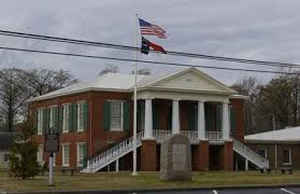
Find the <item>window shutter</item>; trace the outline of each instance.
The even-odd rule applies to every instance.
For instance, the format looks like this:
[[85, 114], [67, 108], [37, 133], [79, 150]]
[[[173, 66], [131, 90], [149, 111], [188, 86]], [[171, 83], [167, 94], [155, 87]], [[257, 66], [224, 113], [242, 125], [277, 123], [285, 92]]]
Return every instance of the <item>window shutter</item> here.
[[84, 144], [82, 145], [83, 149], [83, 167], [85, 168], [87, 165], [87, 158], [88, 160], [87, 155], [87, 144]]
[[130, 106], [129, 102], [124, 102], [123, 105], [123, 128], [125, 131], [129, 131], [130, 125]]
[[61, 135], [63, 126], [64, 113], [63, 115], [64, 111], [64, 106], [60, 106], [58, 109], [58, 115], [57, 113], [58, 119], [57, 117], [58, 125], [58, 131]]
[[216, 115], [216, 130], [218, 131], [222, 130], [222, 104], [218, 104], [217, 107], [216, 112], [217, 110]]
[[68, 104], [67, 107], [68, 105], [68, 131], [71, 132], [73, 131], [73, 111], [72, 104]]
[[73, 108], [73, 132], [77, 132], [78, 126], [78, 108], [77, 104], [72, 104]]
[[53, 113], [54, 118], [53, 116], [54, 122], [54, 129], [57, 131], [55, 132], [59, 132], [58, 126], [59, 128], [58, 121], [59, 118], [58, 115], [59, 117], [58, 106], [57, 106], [53, 108], [54, 115]]
[[37, 110], [35, 111], [33, 117], [35, 125], [35, 129], [37, 135], [38, 133], [38, 129], [39, 123], [38, 125], [39, 119], [39, 109], [35, 109]]
[[112, 104], [108, 101], [104, 101], [103, 108], [103, 127], [104, 131], [108, 131], [110, 128], [111, 112], [111, 108], [110, 104]]
[[86, 102], [84, 102], [83, 107], [83, 127], [85, 132], [88, 128], [88, 113], [89, 115], [88, 108], [88, 103]]
[[230, 120], [231, 124], [230, 122], [231, 126], [231, 130], [233, 133], [236, 129], [236, 112], [232, 106], [230, 106]]

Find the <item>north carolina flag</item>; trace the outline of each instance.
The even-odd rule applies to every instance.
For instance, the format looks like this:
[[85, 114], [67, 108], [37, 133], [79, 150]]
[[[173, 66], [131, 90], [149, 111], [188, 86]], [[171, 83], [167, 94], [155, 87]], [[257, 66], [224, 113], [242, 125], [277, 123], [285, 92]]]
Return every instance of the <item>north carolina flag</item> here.
[[163, 47], [148, 40], [142, 36], [142, 40], [141, 53], [146, 54], [148, 54], [151, 47], [151, 50], [158, 51], [162, 53], [167, 54], [167, 52]]

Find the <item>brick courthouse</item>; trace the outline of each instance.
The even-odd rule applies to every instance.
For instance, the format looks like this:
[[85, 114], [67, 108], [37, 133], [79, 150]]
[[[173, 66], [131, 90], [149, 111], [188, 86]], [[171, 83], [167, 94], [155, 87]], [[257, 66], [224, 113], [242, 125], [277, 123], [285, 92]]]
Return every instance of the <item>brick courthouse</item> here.
[[[251, 162], [259, 168], [268, 168], [268, 161], [247, 147], [244, 143], [244, 120], [243, 106], [245, 97], [239, 95], [233, 90], [204, 73], [196, 68], [185, 68], [173, 73], [162, 75], [139, 75], [137, 96], [138, 100], [137, 120], [138, 132], [137, 138], [138, 156], [138, 169], [144, 171], [155, 171], [160, 169], [160, 144], [164, 139], [173, 134], [181, 133], [189, 137], [191, 143], [192, 159], [192, 169], [196, 171], [201, 170], [233, 170], [239, 160], [243, 159]], [[95, 172], [103, 170], [132, 170], [132, 164], [133, 104], [133, 97], [134, 75], [109, 73], [97, 78], [96, 82], [80, 83], [34, 98], [30, 100], [30, 110], [36, 116], [38, 132], [36, 138], [40, 146], [37, 158], [40, 162], [47, 161], [47, 156], [43, 152], [43, 135], [48, 128], [56, 129], [61, 133], [60, 140], [60, 152], [55, 155], [55, 166], [60, 167], [78, 167], [84, 172]]]

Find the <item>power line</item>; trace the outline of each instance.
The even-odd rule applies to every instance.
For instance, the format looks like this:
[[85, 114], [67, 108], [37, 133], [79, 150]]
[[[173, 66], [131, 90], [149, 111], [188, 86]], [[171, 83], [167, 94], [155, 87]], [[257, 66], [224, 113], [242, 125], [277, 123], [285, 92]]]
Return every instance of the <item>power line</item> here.
[[[84, 40], [73, 39], [60, 37], [44, 35], [28, 33], [18, 32], [14, 31], [0, 30], [0, 35], [21, 38], [40, 40], [51, 41], [55, 42], [75, 44], [79, 45], [94, 46], [99, 47], [117, 49], [122, 50], [137, 51], [141, 48], [130, 46], [117, 44], [113, 44], [101, 42], [88, 41]], [[243, 58], [222, 57], [220, 56], [204, 55], [200, 54], [190, 53], [174, 51], [167, 51], [168, 55], [188, 57], [198, 58], [203, 59], [212, 60], [216, 60], [230, 62], [246, 64], [260, 65], [263, 66], [291, 68], [300, 68], [300, 64], [290, 63], [286, 63], [273, 61], [255, 60]]]
[[264, 70], [250, 69], [236, 68], [220, 67], [214, 66], [196, 65], [181, 63], [164, 62], [148, 60], [139, 60], [126, 58], [108, 57], [91, 55], [87, 55], [72, 53], [68, 53], [52, 51], [35, 50], [31, 49], [27, 49], [10, 47], [0, 47], [0, 50], [5, 50], [23, 52], [36, 53], [43, 54], [58, 55], [63, 56], [80, 57], [98, 59], [99, 59], [128, 62], [135, 62], [153, 64], [160, 64], [172, 66], [191, 67], [198, 67], [212, 69], [226, 70], [235, 71], [241, 71], [252, 72], [265, 73], [282, 74], [295, 75], [298, 73], [291, 73], [279, 71], [272, 71]]

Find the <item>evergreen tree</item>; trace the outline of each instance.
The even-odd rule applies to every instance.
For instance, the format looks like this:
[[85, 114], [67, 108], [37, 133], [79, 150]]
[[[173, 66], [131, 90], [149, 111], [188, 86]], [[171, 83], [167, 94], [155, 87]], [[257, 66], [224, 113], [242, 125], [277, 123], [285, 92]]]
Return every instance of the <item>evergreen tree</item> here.
[[9, 158], [10, 162], [9, 163], [9, 168], [10, 166], [9, 172], [12, 176], [24, 179], [35, 176], [39, 173], [41, 168], [37, 161], [37, 156], [38, 146], [34, 141], [33, 136], [35, 133], [35, 129], [32, 121], [24, 121], [21, 125], [20, 123], [19, 133], [15, 136], [15, 140], [12, 147], [10, 151]]

